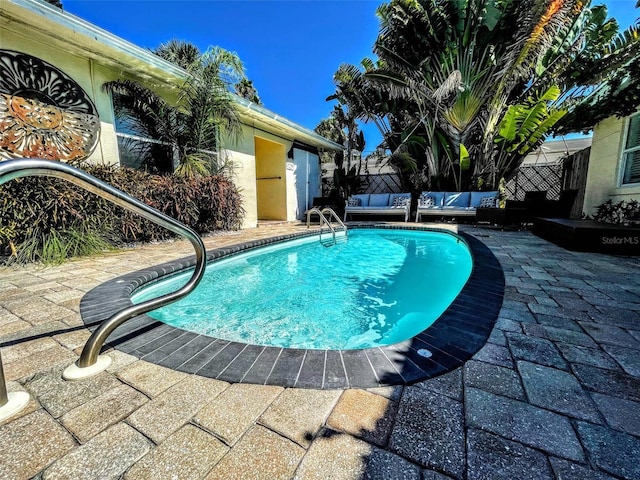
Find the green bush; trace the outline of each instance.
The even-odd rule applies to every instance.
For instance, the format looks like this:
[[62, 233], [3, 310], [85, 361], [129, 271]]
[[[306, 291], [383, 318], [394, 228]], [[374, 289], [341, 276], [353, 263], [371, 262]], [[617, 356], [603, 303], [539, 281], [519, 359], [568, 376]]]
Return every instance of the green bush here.
[[[27, 262], [40, 261], [47, 263], [63, 261], [67, 257], [97, 253], [110, 245], [120, 246], [132, 243], [167, 239], [175, 236], [172, 232], [64, 180], [47, 177], [29, 177], [10, 181], [0, 186], [0, 253], [11, 261]], [[122, 167], [98, 165], [81, 165], [83, 170], [185, 224], [202, 234], [220, 230], [239, 229], [244, 213], [239, 192], [229, 178], [220, 175], [196, 178], [187, 178], [170, 175], [160, 176]]]
[[640, 202], [635, 200], [625, 201], [621, 201], [617, 203], [613, 203], [611, 199], [610, 199], [597, 207], [597, 210], [593, 217], [594, 221], [603, 223], [616, 224], [634, 224], [640, 221]]
[[8, 259], [12, 262], [21, 263], [41, 262], [47, 264], [56, 264], [61, 263], [68, 258], [93, 254], [114, 248], [104, 237], [103, 232], [98, 232], [86, 226], [79, 226], [60, 231], [53, 229], [46, 233], [35, 231], [20, 244], [19, 248], [13, 252], [13, 256]]

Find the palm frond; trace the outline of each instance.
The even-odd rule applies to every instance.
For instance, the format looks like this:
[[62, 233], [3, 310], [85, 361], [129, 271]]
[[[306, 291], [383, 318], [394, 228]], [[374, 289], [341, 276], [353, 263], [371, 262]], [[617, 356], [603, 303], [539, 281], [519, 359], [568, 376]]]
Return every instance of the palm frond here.
[[462, 82], [462, 76], [459, 70], [453, 70], [447, 77], [433, 92], [433, 97], [436, 103], [441, 103], [447, 99], [459, 93], [464, 88]]
[[527, 36], [524, 40], [516, 58], [515, 58], [511, 68], [511, 74], [518, 78], [526, 77], [534, 66], [538, 63], [538, 60], [542, 54], [552, 47], [556, 32], [561, 31], [568, 19], [572, 18], [572, 13], [574, 9], [573, 1], [569, 0], [551, 0], [535, 23]]
[[176, 175], [190, 178], [199, 177], [203, 177], [212, 174], [212, 161], [210, 155], [203, 152], [195, 152], [183, 156], [179, 165], [175, 171]]
[[459, 95], [454, 104], [443, 112], [444, 118], [460, 133], [471, 127], [477, 119], [479, 113], [483, 105], [483, 99], [476, 95], [470, 91], [465, 91]]
[[188, 71], [198, 62], [201, 56], [201, 52], [197, 46], [189, 42], [175, 39], [169, 41], [161, 44], [152, 52], [164, 59]]

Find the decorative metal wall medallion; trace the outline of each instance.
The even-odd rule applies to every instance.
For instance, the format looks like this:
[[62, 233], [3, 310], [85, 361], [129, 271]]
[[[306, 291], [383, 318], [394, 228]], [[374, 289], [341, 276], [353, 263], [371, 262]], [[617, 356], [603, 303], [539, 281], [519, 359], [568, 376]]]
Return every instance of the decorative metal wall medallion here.
[[24, 157], [66, 161], [85, 159], [92, 153], [98, 143], [100, 132], [100, 122], [94, 104], [79, 85], [69, 77], [55, 67], [33, 56], [13, 51], [0, 49], [0, 159]]

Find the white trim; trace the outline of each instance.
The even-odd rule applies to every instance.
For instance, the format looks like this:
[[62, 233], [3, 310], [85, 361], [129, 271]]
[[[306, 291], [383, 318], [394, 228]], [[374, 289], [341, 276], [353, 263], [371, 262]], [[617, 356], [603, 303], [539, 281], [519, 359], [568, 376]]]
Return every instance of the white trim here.
[[[13, 25], [23, 34], [36, 28], [41, 42], [46, 37], [62, 45], [70, 51], [82, 52], [84, 57], [109, 65], [128, 70], [144, 84], [150, 79], [165, 86], [179, 87], [179, 82], [187, 79], [190, 75], [181, 68], [146, 50], [76, 16], [60, 9], [42, 0], [0, 0], [0, 17], [3, 30], [6, 25]], [[232, 93], [232, 100], [236, 105], [243, 124], [263, 129], [269, 133], [285, 135], [290, 141], [298, 140], [311, 146], [331, 150], [343, 150], [342, 146], [308, 129]]]
[[116, 136], [119, 137], [125, 138], [148, 143], [153, 143], [162, 145], [167, 146], [171, 146], [171, 144], [169, 143], [147, 137], [143, 137], [135, 135], [120, 132], [116, 130]]
[[[74, 35], [67, 37], [67, 41], [86, 48], [87, 46], [76, 41], [79, 36], [86, 37], [107, 47], [116, 52], [116, 56], [133, 58], [155, 68], [159, 69], [168, 74], [180, 79], [187, 79], [187, 72], [181, 68], [167, 61], [147, 50], [117, 36], [83, 19], [41, 0], [1, 0], [6, 3], [7, 8], [11, 3], [34, 15], [40, 16], [56, 23], [61, 27], [73, 31]], [[37, 23], [32, 20], [32, 25]]]
[[235, 94], [232, 94], [233, 101], [237, 104], [240, 116], [243, 122], [250, 126], [256, 126], [245, 122], [256, 120], [291, 137], [289, 141], [296, 140], [319, 148], [323, 148], [331, 150], [341, 150], [345, 147], [322, 136], [317, 133], [291, 121], [263, 107], [249, 101]]
[[640, 186], [640, 181], [632, 183], [623, 183], [624, 179], [624, 175], [626, 168], [626, 157], [628, 153], [640, 151], [640, 143], [637, 145], [628, 149], [627, 150], [626, 146], [631, 125], [632, 119], [637, 117], [640, 122], [640, 112], [628, 116], [625, 122], [620, 150], [618, 180], [617, 187], [622, 188], [636, 187]]

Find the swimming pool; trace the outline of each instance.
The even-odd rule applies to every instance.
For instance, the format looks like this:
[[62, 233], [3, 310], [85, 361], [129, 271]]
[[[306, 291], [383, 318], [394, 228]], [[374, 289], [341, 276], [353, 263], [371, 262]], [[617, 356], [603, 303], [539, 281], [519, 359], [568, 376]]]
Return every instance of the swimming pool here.
[[[147, 314], [165, 323], [189, 331], [231, 341], [288, 348], [345, 350], [376, 347], [400, 342], [413, 337], [429, 327], [446, 309], [459, 293], [468, 279], [472, 268], [471, 254], [465, 242], [455, 235], [441, 232], [375, 229], [350, 231], [348, 241], [328, 247], [321, 245], [317, 236], [293, 240], [243, 253], [209, 264], [201, 284], [186, 298]], [[142, 288], [131, 297], [137, 303], [177, 290], [190, 277], [190, 271]]]
[[[443, 374], [461, 366], [485, 345], [497, 319], [504, 294], [504, 275], [498, 259], [478, 237], [459, 230], [458, 235], [469, 248], [473, 262], [471, 273], [459, 294], [430, 327], [411, 338], [394, 344], [353, 350], [310, 349], [264, 346], [223, 339], [190, 331], [163, 323], [146, 315], [135, 317], [117, 328], [107, 339], [108, 347], [149, 362], [179, 371], [234, 383], [238, 382], [313, 389], [356, 388], [409, 384]], [[95, 330], [102, 321], [124, 308], [132, 305], [131, 296], [142, 288], [160, 279], [179, 274], [195, 265], [195, 258], [190, 256], [129, 273], [100, 284], [85, 294], [80, 303], [81, 318], [89, 330]], [[207, 251], [208, 260], [216, 262], [252, 250], [272, 247], [284, 241], [304, 239], [318, 232], [293, 230], [291, 233], [260, 239], [254, 239]], [[422, 231], [437, 230], [421, 225], [354, 224], [350, 228], [349, 233], [372, 228], [389, 230]]]

